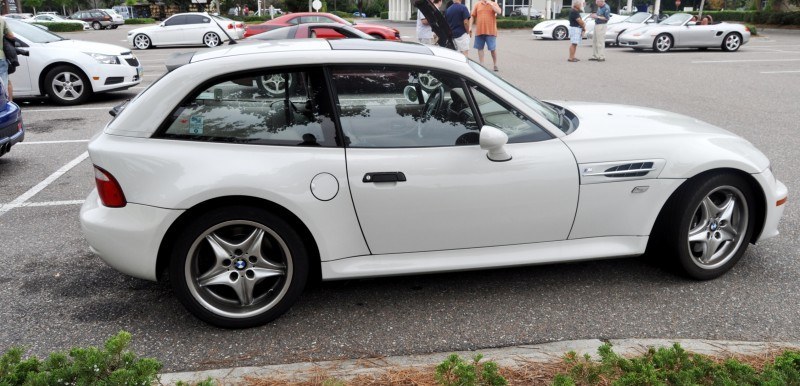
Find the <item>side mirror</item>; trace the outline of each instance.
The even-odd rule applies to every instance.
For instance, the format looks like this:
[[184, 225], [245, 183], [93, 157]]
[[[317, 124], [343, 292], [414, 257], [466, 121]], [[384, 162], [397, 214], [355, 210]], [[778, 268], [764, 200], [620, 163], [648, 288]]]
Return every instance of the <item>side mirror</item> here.
[[504, 162], [512, 159], [511, 155], [506, 152], [504, 146], [508, 141], [508, 137], [502, 130], [491, 126], [485, 125], [481, 128], [479, 142], [481, 149], [487, 150], [487, 158], [496, 162]]
[[160, 27], [164, 27], [165, 25], [164, 21], [163, 23], [162, 21], [159, 25]]

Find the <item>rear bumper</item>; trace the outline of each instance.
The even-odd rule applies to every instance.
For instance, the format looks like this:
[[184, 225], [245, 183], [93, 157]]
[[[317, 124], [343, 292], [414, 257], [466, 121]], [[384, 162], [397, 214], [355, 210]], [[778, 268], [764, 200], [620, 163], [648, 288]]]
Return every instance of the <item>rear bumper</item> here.
[[94, 252], [98, 254], [103, 261], [113, 268], [130, 276], [153, 281], [157, 280], [156, 263], [161, 242], [170, 225], [182, 214], [183, 210], [171, 210], [143, 205], [128, 203], [124, 208], [108, 208], [101, 204], [95, 188], [87, 198], [80, 211], [80, 221], [83, 234]]
[[2, 114], [0, 114], [0, 156], [10, 151], [11, 147], [19, 142], [23, 142], [25, 133], [20, 110], [18, 106], [12, 102], [8, 102]]

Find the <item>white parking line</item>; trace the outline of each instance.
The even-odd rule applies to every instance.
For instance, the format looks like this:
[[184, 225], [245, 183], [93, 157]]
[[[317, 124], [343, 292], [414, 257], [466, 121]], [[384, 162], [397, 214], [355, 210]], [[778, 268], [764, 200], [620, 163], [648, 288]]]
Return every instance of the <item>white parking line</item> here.
[[27, 202], [19, 205], [19, 207], [33, 207], [52, 206], [75, 205], [79, 205], [83, 204], [86, 200], [70, 200], [66, 201], [61, 201], [39, 202]]
[[769, 71], [761, 72], [761, 74], [774, 74], [793, 73], [800, 73], [800, 70], [789, 70], [785, 71]]
[[56, 141], [45, 141], [25, 142], [21, 142], [16, 145], [37, 145], [52, 144], [73, 143], [85, 143], [89, 141], [90, 140], [60, 140]]
[[22, 206], [31, 198], [40, 192], [61, 176], [88, 158], [88, 152], [84, 152], [79, 156], [68, 163], [39, 183], [9, 203], [0, 206], [0, 216], [1, 216], [12, 209]]
[[34, 109], [36, 108], [30, 109], [24, 109], [24, 112], [28, 113], [29, 112], [50, 112], [57, 111], [61, 112], [66, 111], [73, 111], [96, 110], [104, 110], [112, 108], [117, 105], [111, 105], [109, 106], [92, 107], [78, 108], [56, 108]]
[[781, 62], [800, 61], [800, 57], [796, 59], [753, 59], [747, 60], [749, 59], [737, 60], [729, 60], [707, 61], [692, 61], [691, 64], [715, 63], [730, 63], [761, 62]]

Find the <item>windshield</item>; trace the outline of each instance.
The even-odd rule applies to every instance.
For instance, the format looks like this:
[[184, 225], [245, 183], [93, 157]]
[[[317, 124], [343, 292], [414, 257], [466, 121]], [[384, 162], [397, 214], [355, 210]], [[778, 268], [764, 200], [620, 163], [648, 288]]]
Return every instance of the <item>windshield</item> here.
[[642, 23], [644, 22], [652, 16], [648, 13], [644, 12], [640, 12], [635, 14], [624, 20], [624, 22], [635, 23]]
[[485, 68], [480, 64], [470, 60], [469, 64], [473, 69], [484, 77], [513, 95], [528, 106], [532, 108], [549, 121], [564, 131], [570, 129], [570, 124], [567, 119], [562, 122], [561, 115], [555, 110], [543, 102], [535, 98], [528, 95]]
[[678, 26], [682, 25], [692, 17], [688, 14], [675, 14], [657, 24], [660, 24], [658, 25]]
[[5, 19], [9, 27], [13, 33], [35, 43], [47, 43], [64, 40], [67, 40], [55, 34], [30, 24], [12, 19]]

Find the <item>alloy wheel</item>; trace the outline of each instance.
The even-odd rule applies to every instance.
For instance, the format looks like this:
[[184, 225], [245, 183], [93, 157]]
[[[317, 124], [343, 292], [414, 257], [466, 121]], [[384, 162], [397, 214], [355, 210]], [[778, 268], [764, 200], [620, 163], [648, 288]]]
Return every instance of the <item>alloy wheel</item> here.
[[712, 190], [701, 201], [694, 211], [689, 225], [687, 245], [692, 262], [702, 269], [715, 269], [728, 262], [739, 250], [749, 225], [749, 209], [744, 194], [737, 188], [733, 186], [721, 186]]

